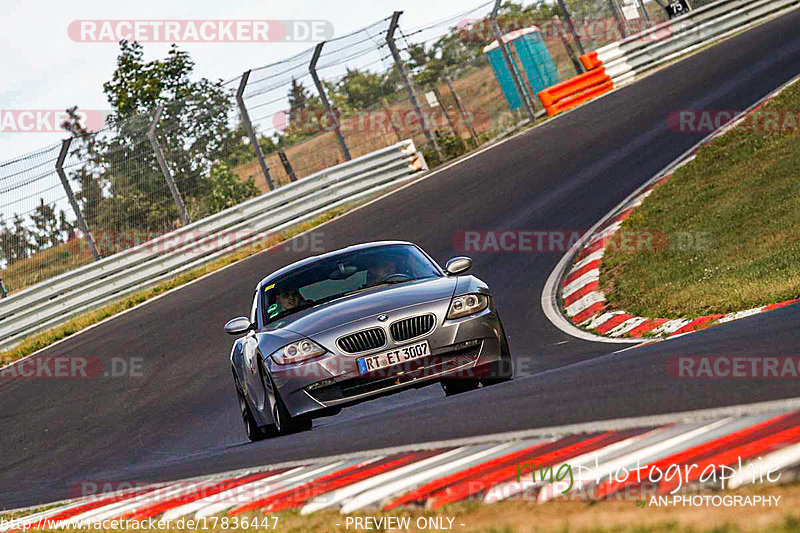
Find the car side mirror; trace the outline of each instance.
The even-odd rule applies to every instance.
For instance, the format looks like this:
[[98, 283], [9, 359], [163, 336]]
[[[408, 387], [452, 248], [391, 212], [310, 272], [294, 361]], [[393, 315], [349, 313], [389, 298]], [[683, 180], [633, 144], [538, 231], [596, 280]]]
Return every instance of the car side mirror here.
[[467, 271], [472, 267], [472, 260], [468, 257], [461, 256], [450, 259], [447, 263], [445, 269], [448, 275], [457, 275]]
[[252, 325], [249, 319], [245, 317], [238, 317], [229, 321], [225, 324], [224, 328], [227, 333], [231, 335], [239, 335], [245, 333], [251, 329]]

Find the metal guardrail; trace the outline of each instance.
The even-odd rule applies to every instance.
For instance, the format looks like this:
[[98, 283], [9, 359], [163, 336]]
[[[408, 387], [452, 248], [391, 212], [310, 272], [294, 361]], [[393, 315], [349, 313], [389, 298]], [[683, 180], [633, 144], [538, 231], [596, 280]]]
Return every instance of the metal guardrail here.
[[206, 263], [267, 235], [283, 231], [332, 209], [412, 179], [418, 171], [427, 169], [424, 159], [411, 140], [405, 140], [319, 172], [129, 249], [12, 294], [0, 302], [0, 349], [7, 349], [30, 335], [53, 327], [87, 311]]
[[636, 76], [660, 66], [687, 52], [747, 29], [768, 19], [785, 13], [800, 6], [800, 0], [720, 0], [658, 25], [622, 40], [602, 47], [592, 53], [582, 57], [582, 61], [605, 69], [616, 87], [632, 82]]

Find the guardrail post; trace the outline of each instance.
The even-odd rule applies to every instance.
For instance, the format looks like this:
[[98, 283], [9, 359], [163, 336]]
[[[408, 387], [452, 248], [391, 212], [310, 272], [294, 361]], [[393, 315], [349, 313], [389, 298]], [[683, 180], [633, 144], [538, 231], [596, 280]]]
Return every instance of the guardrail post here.
[[528, 97], [529, 96], [520, 78], [515, 64], [503, 39], [503, 36], [497, 18], [497, 13], [503, 0], [495, 0], [495, 4], [490, 16], [490, 21], [493, 33], [498, 44], [505, 63], [511, 74], [516, 89], [519, 93], [531, 124], [533, 124], [535, 120], [534, 112]]
[[295, 173], [286, 154], [282, 149], [278, 151], [279, 158], [291, 182], [298, 181]]
[[0, 298], [6, 298], [8, 293], [3, 281], [2, 277], [0, 277]]
[[481, 145], [480, 144], [479, 138], [474, 128], [471, 117], [465, 111], [460, 97], [454, 88], [451, 80], [449, 76], [445, 74], [443, 78], [452, 96], [462, 118], [466, 124], [469, 130], [476, 147]]
[[438, 156], [440, 161], [444, 160], [443, 154], [436, 138], [429, 129], [427, 121], [423, 115], [415, 93], [411, 79], [406, 71], [401, 57], [395, 43], [394, 34], [397, 28], [399, 17], [403, 12], [401, 11], [395, 11], [392, 16], [386, 37], [386, 41], [394, 60], [402, 81], [407, 91], [411, 103], [414, 108], [418, 118], [421, 123], [426, 137], [428, 141], [434, 148]]
[[575, 28], [568, 10], [563, 0], [558, 0], [559, 5], [562, 12], [565, 20], [570, 31], [581, 55], [586, 54], [581, 41], [578, 34]]
[[158, 106], [152, 121], [148, 128], [147, 136], [154, 151], [160, 168], [169, 188], [177, 207], [183, 225], [188, 225], [190, 222], [186, 209], [172, 175], [167, 165], [156, 136], [155, 129], [161, 117], [163, 110], [163, 106]]
[[334, 111], [328, 99], [325, 91], [316, 71], [316, 66], [325, 42], [324, 40], [316, 45], [309, 67], [309, 72], [311, 75], [321, 100], [332, 122], [337, 138], [339, 144], [346, 161], [352, 160], [351, 155], [341, 131], [338, 117]]
[[254, 148], [259, 165], [269, 190], [274, 190], [274, 185], [271, 178], [268, 166], [266, 164], [264, 156], [251, 122], [248, 111], [244, 102], [243, 96], [251, 71], [249, 70], [243, 73], [236, 95], [236, 100], [240, 115], [240, 119]]
[[[70, 204], [76, 216], [78, 226], [88, 243], [91, 252], [95, 260], [99, 260], [101, 258], [97, 247], [93, 237], [83, 216], [65, 172], [63, 168], [63, 165], [73, 138], [69, 138], [62, 141], [62, 145], [55, 167]], [[3, 291], [5, 294], [5, 287]]]

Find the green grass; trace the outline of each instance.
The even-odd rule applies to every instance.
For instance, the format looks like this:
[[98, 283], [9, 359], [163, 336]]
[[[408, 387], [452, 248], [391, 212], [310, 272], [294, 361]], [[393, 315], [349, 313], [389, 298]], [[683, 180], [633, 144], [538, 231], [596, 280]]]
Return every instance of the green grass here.
[[[614, 239], [608, 246], [601, 268], [600, 283], [612, 307], [643, 316], [660, 317], [691, 317], [742, 310], [800, 297], [800, 141], [798, 132], [766, 132], [737, 128], [702, 148], [693, 161], [677, 170], [667, 182], [655, 188], [653, 192], [623, 225], [621, 231], [652, 231], [669, 236], [669, 245], [650, 250], [622, 251]], [[785, 110], [797, 112], [800, 108], [800, 84], [794, 84], [766, 105], [765, 111]], [[701, 245], [684, 248], [680, 243], [682, 235], [695, 237]]]
[[0, 274], [8, 291], [14, 292], [92, 262], [93, 258], [89, 250], [83, 246], [81, 241], [77, 238], [70, 241], [47, 249], [35, 254], [31, 257], [16, 262], [4, 269], [0, 270]]

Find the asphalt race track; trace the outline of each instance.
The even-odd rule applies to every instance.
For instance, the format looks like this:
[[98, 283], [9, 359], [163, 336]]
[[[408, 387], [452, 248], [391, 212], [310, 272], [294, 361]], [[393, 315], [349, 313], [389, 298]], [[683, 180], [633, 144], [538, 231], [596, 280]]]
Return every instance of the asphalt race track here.
[[[637, 416], [793, 397], [800, 391], [795, 380], [681, 380], [668, 377], [665, 362], [677, 355], [800, 355], [799, 308], [794, 306], [663, 343], [606, 355], [625, 346], [581, 341], [564, 334], [546, 319], [539, 303], [544, 283], [562, 253], [476, 253], [474, 272], [492, 286], [509, 335], [519, 374], [513, 382], [446, 399], [438, 386], [410, 391], [345, 410], [340, 416], [316, 421], [312, 431], [254, 444], [246, 443], [227, 360], [232, 339], [221, 331], [226, 319], [247, 313], [253, 287], [267, 273], [308, 254], [279, 249], [253, 257], [47, 350], [45, 355], [96, 356], [110, 364], [110, 358], [143, 358], [144, 377], [85, 379], [0, 379], [0, 508], [28, 505], [67, 497], [71, 483], [115, 479], [157, 481], [255, 465], [404, 444], [628, 416]], [[455, 254], [453, 236], [462, 230], [585, 230], [640, 185], [703, 136], [669, 131], [666, 115], [681, 109], [742, 109], [796, 75], [800, 61], [800, 11], [796, 11], [656, 73], [636, 83], [321, 228], [325, 250], [376, 239], [406, 239], [418, 243], [442, 263]]]

